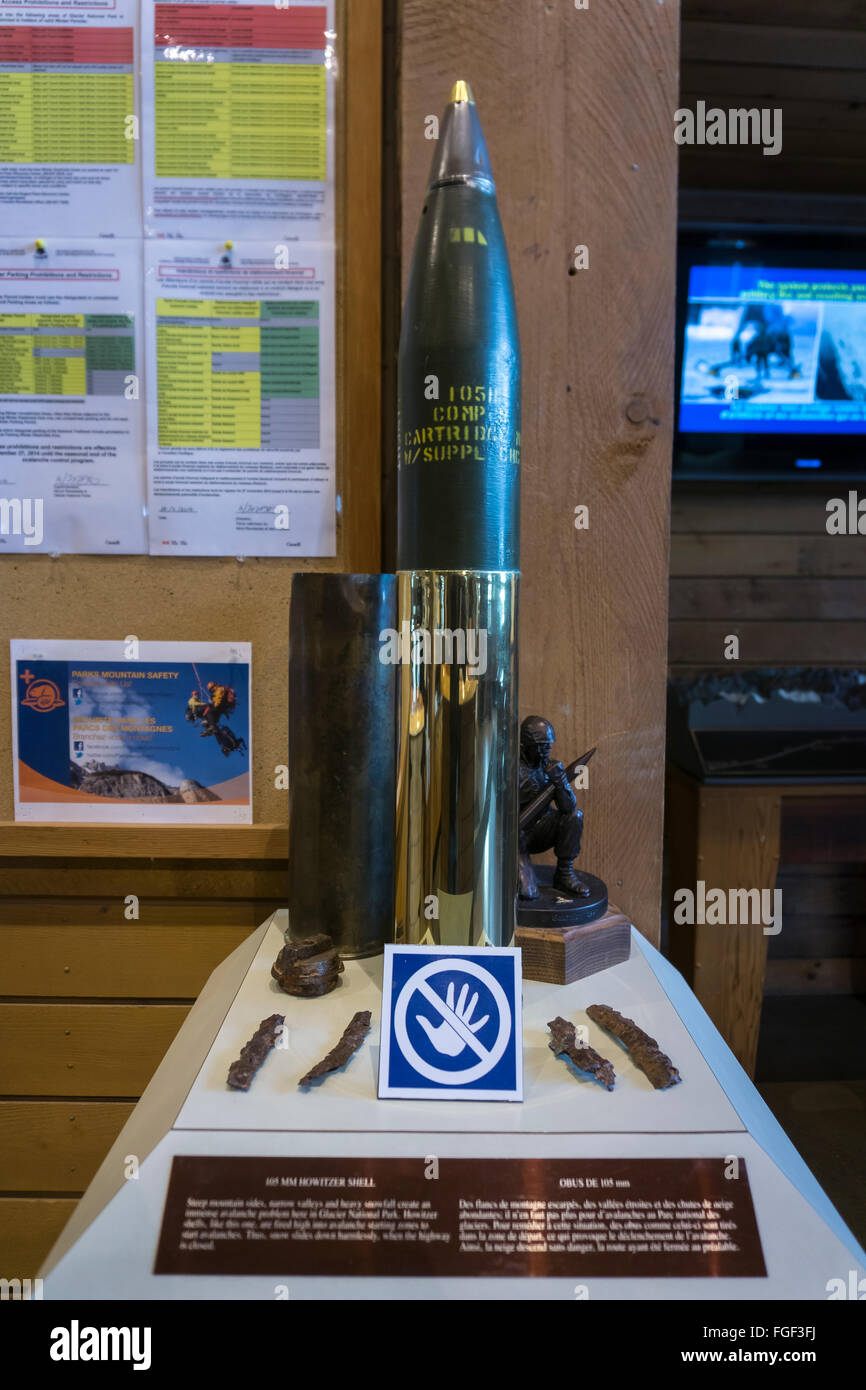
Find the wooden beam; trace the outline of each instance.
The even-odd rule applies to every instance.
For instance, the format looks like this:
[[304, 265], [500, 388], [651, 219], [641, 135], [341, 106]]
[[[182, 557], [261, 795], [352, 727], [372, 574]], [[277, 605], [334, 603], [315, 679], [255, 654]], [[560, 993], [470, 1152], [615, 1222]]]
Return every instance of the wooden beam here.
[[[679, 888], [695, 891], [699, 879], [710, 889], [774, 889], [779, 855], [780, 794], [778, 788], [700, 787], [692, 783], [692, 812], [697, 828], [694, 863], [681, 859], [671, 880], [671, 897]], [[670, 911], [670, 952], [673, 963], [683, 972], [703, 1006], [748, 1074], [753, 1076], [757, 1049], [768, 939], [761, 925], [678, 924]], [[677, 819], [670, 822], [671, 835], [690, 830]]]
[[[677, 104], [678, 6], [598, 6], [591, 11], [524, 0], [471, 6], [462, 0], [406, 0], [402, 14], [402, 216], [405, 277], [432, 151], [424, 135], [427, 115], [441, 112], [455, 77], [470, 80], [488, 142], [515, 283], [523, 358], [523, 466], [520, 713], [538, 712], [552, 720], [563, 759], [597, 743], [588, 791], [582, 797], [587, 829], [580, 865], [606, 879], [614, 899], [648, 937], [658, 940], [661, 869], [669, 487], [672, 412], [676, 161], [672, 116]], [[576, 245], [588, 246], [590, 268], [572, 273]], [[589, 530], [574, 529], [575, 507], [589, 507]]]

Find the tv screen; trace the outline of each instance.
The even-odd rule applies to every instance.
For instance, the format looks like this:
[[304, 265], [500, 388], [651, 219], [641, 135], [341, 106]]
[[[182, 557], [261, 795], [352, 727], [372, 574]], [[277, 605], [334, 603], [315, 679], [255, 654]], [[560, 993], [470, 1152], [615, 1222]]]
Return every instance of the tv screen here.
[[678, 380], [676, 472], [690, 476], [762, 476], [864, 473], [863, 438], [866, 433], [866, 260], [848, 247], [777, 244], [765, 233], [756, 239], [737, 240], [732, 250], [713, 251], [709, 240], [687, 243], [681, 255], [678, 312]]

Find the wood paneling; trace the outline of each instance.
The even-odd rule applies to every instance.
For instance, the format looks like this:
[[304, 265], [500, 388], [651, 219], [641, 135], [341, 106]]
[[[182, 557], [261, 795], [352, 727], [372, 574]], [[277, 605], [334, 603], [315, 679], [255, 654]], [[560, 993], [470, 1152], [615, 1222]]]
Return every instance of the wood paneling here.
[[862, 995], [866, 990], [866, 960], [859, 958], [822, 957], [802, 959], [776, 959], [768, 961], [765, 979], [765, 993], [769, 996], [781, 995], [848, 994]]
[[[811, 25], [800, 27], [787, 23], [783, 25], [758, 22], [737, 23], [732, 21], [727, 4], [717, 4], [716, 11], [727, 22], [706, 22], [689, 18], [692, 10], [691, 0], [684, 0], [684, 18], [681, 37], [681, 62], [683, 66], [705, 61], [710, 53], [715, 64], [756, 65], [809, 68], [818, 67], [824, 70], [866, 68], [866, 36], [863, 32], [863, 14], [861, 9], [858, 23], [847, 32], [823, 26], [823, 7], [811, 7]], [[752, 13], [758, 20], [761, 14], [753, 9]]]
[[[665, 640], [672, 381], [676, 159], [671, 117], [677, 103], [678, 4], [631, 7], [600, 5], [591, 12], [518, 0], [470, 6], [462, 0], [406, 0], [402, 10], [402, 238], [406, 276], [430, 159], [424, 118], [442, 110], [456, 76], [470, 80], [490, 151], [515, 284], [524, 364], [520, 712], [541, 712], [553, 721], [561, 754], [598, 744], [584, 804], [588, 830], [581, 864], [604, 877], [621, 908], [651, 939], [657, 939], [660, 892]], [[591, 269], [568, 275], [576, 244], [588, 246]], [[589, 506], [590, 530], [574, 530], [574, 507]]]
[[[739, 96], [738, 106], [783, 107], [787, 98], [802, 101], [807, 94], [811, 100], [824, 101], [860, 102], [866, 99], [866, 73], [854, 59], [848, 67], [826, 70], [820, 62], [812, 61], [806, 75], [801, 69], [802, 65], [763, 66], [745, 61], [746, 44], [740, 58], [728, 63], [713, 61], [690, 61], [683, 66], [682, 90], [701, 93], [708, 106], [717, 104], [714, 93], [718, 91], [736, 91]], [[753, 147], [760, 164], [765, 165], [784, 158], [784, 153], [769, 158], [762, 155], [759, 148]], [[854, 47], [862, 43], [861, 35], [854, 35]], [[725, 147], [707, 147], [708, 155]], [[711, 47], [705, 50], [710, 55], [713, 51]], [[832, 159], [832, 149], [827, 153]]]
[[130, 1102], [78, 1101], [15, 1101], [0, 1101], [0, 1190], [80, 1194], [84, 1191], [133, 1109]]
[[[247, 934], [261, 924], [276, 908], [285, 906], [284, 900], [250, 898], [228, 902], [209, 898], [203, 900], [147, 899], [144, 915], [148, 927], [158, 926], [223, 928], [234, 927]], [[31, 898], [13, 897], [0, 899], [0, 926], [74, 926], [91, 927], [95, 925], [134, 927], [136, 923], [127, 921], [123, 915], [123, 904], [115, 898], [54, 898], [46, 896], [35, 896]], [[99, 888], [98, 877], [93, 886]]]
[[[699, 190], [725, 188], [759, 191], [766, 199], [794, 187], [808, 187], [812, 192], [831, 195], [841, 190], [866, 194], [866, 163], [852, 158], [838, 158], [831, 154], [801, 155], [794, 147], [795, 143], [785, 139], [782, 151], [776, 157], [764, 157], [759, 147], [727, 146], [705, 151], [683, 146], [680, 162], [680, 171], [684, 185]], [[828, 148], [833, 149], [832, 137], [826, 136]]]
[[731, 662], [729, 667], [774, 665], [797, 666], [823, 665], [866, 666], [866, 622], [838, 622], [831, 624], [816, 622], [800, 622], [793, 618], [785, 622], [672, 622], [670, 626], [670, 657], [672, 665], [692, 665], [718, 666], [724, 664], [724, 645], [727, 634], [738, 635], [740, 643], [738, 663]]
[[[833, 493], [832, 486], [825, 485], [817, 492], [810, 484], [781, 490], [770, 485], [752, 484], [721, 489], [713, 486], [693, 488], [680, 484], [675, 490], [672, 501], [671, 526], [678, 539], [673, 545], [672, 560], [680, 556], [683, 536], [725, 534], [736, 536], [755, 534], [759, 536], [798, 534], [805, 538], [826, 535], [827, 500]], [[827, 539], [845, 540], [844, 536]]]
[[36, 1278], [37, 1271], [77, 1205], [77, 1198], [60, 1198], [0, 1197], [0, 1267], [7, 1278]]
[[773, 0], [762, 5], [756, 5], [753, 0], [712, 0], [684, 0], [683, 13], [685, 22], [716, 22], [722, 17], [733, 24], [780, 28], [792, 26], [814, 29], [816, 19], [820, 20], [820, 28], [859, 31], [863, 28], [863, 0], [822, 0], [819, 6], [813, 0]]
[[678, 199], [681, 221], [685, 224], [701, 224], [712, 227], [743, 224], [804, 227], [818, 227], [860, 231], [866, 221], [866, 197], [836, 190], [826, 194], [811, 191], [746, 189], [722, 189], [690, 188], [680, 182]]
[[864, 615], [864, 583], [857, 579], [764, 578], [752, 576], [735, 578], [695, 578], [679, 581], [671, 586], [670, 615], [672, 620], [698, 619], [711, 620], [791, 621], [795, 613], [797, 622], [812, 620], [862, 620]]
[[815, 919], [820, 916], [824, 919], [858, 917], [866, 919], [866, 875], [858, 865], [844, 865], [829, 867], [822, 873], [813, 863], [802, 866], [788, 862], [778, 884], [783, 889], [784, 914], [786, 919], [794, 917]]
[[[126, 862], [119, 864], [109, 860], [57, 860], [52, 866], [52, 892], [65, 898], [92, 897], [95, 882], [99, 885], [101, 895], [116, 902], [118, 920], [123, 920], [124, 900], [130, 894], [138, 896], [141, 915], [146, 916], [148, 900], [176, 897], [203, 902], [213, 897], [219, 900], [249, 899], [255, 896], [284, 902], [287, 891], [287, 870], [282, 866], [250, 861], [223, 861], [219, 863], [186, 861]], [[35, 858], [3, 864], [3, 885], [10, 895], [31, 896], [39, 894], [45, 887], [45, 862]]]
[[866, 863], [866, 794], [861, 790], [860, 795], [843, 799], [830, 794], [819, 797], [786, 797], [783, 804], [781, 828], [782, 861], [800, 865]]
[[[685, 189], [754, 191], [767, 205], [780, 193], [800, 191], [818, 195], [866, 193], [866, 149], [861, 138], [866, 110], [866, 43], [862, 7], [857, 0], [835, 0], [818, 6], [797, 0], [791, 5], [754, 5], [745, 0], [723, 5], [713, 0], [683, 0], [680, 106], [694, 110], [697, 100], [725, 110], [754, 107], [782, 110], [782, 151], [767, 158], [758, 146], [681, 147], [680, 182]], [[713, 219], [712, 211], [697, 207], [694, 211], [701, 220]], [[774, 220], [784, 221], [777, 206]], [[723, 220], [738, 216], [729, 210]]]
[[188, 1013], [188, 1006], [176, 1004], [70, 1004], [41, 1002], [37, 1004], [0, 1003], [0, 1096], [139, 1097]]
[[795, 915], [790, 909], [790, 894], [786, 898], [784, 872], [780, 872], [776, 882], [783, 894], [783, 929], [779, 935], [770, 939], [768, 956], [774, 960], [786, 960], [804, 962], [820, 958], [846, 958], [850, 959], [866, 957], [866, 915], [828, 915], [825, 909], [812, 915]]
[[846, 493], [844, 485], [829, 483], [819, 490], [808, 484], [804, 490], [766, 485], [753, 491], [737, 486], [675, 487], [672, 508], [670, 623], [669, 659], [673, 668], [725, 666], [724, 639], [730, 632], [740, 635], [740, 665], [866, 666], [866, 550], [861, 536], [833, 536], [826, 532], [827, 500]]
[[866, 573], [866, 548], [861, 537], [827, 535], [771, 535], [763, 537], [750, 533], [745, 537], [730, 535], [673, 535], [671, 571], [674, 577], [743, 575], [839, 577], [863, 577]]
[[249, 934], [245, 928], [218, 926], [149, 926], [140, 921], [113, 926], [54, 926], [8, 925], [2, 928], [0, 959], [0, 995], [10, 997], [52, 997], [192, 999], [198, 995], [212, 970]]

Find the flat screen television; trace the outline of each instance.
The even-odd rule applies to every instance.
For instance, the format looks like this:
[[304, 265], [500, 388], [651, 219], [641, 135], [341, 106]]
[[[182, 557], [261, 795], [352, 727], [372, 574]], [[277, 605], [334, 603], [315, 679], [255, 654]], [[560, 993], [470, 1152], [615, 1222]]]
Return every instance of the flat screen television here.
[[847, 234], [742, 229], [721, 231], [681, 230], [678, 260], [676, 400], [674, 477], [686, 479], [752, 478], [757, 479], [866, 478], [866, 241]]

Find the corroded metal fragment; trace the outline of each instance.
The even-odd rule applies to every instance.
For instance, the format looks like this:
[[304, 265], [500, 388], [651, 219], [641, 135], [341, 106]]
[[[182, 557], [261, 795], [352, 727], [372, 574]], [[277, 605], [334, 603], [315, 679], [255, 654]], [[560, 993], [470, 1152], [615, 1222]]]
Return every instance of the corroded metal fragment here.
[[261, 1023], [253, 1036], [242, 1048], [239, 1058], [230, 1065], [227, 1080], [228, 1086], [234, 1089], [249, 1090], [253, 1077], [276, 1043], [285, 1020], [283, 1016], [275, 1013]]
[[298, 1082], [299, 1086], [307, 1086], [313, 1081], [342, 1067], [359, 1047], [370, 1030], [371, 1022], [371, 1011], [359, 1011], [352, 1017], [337, 1045]]
[[682, 1078], [668, 1056], [662, 1052], [656, 1040], [643, 1031], [636, 1023], [608, 1005], [590, 1005], [586, 1011], [588, 1016], [615, 1036], [625, 1045], [635, 1063], [647, 1076], [655, 1089], [665, 1089], [680, 1082]]
[[552, 1036], [548, 1044], [555, 1054], [568, 1056], [579, 1069], [590, 1074], [610, 1091], [614, 1090], [615, 1080], [615, 1072], [611, 1063], [592, 1048], [577, 1042], [574, 1024], [558, 1016], [547, 1024]]

